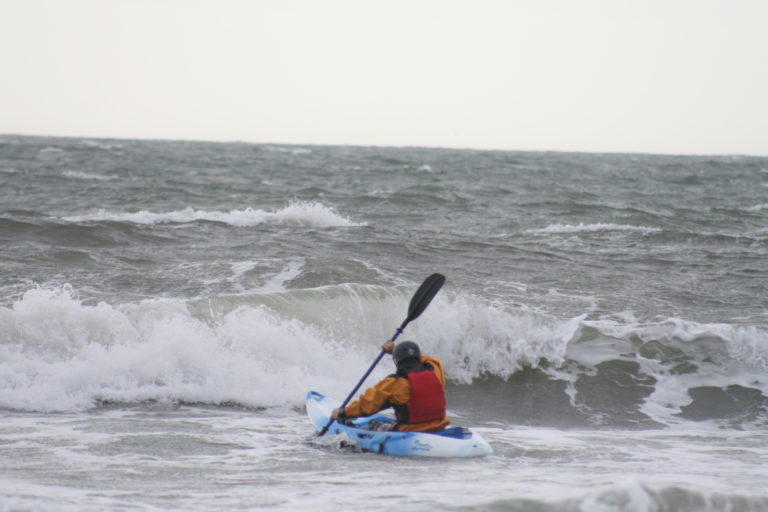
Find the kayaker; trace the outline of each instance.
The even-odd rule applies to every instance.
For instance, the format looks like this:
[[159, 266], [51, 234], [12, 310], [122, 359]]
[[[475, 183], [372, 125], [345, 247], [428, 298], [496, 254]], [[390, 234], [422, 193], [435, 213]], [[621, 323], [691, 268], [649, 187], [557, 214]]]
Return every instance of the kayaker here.
[[342, 409], [334, 409], [331, 418], [341, 421], [362, 416], [369, 416], [389, 407], [394, 407], [396, 420], [389, 430], [430, 432], [442, 430], [451, 422], [446, 417], [446, 404], [444, 391], [445, 377], [441, 362], [434, 357], [422, 356], [418, 345], [411, 341], [404, 341], [396, 345], [391, 339], [382, 344], [382, 350], [393, 355], [393, 359], [397, 367], [397, 372], [385, 378], [359, 396], [357, 400], [350, 403]]

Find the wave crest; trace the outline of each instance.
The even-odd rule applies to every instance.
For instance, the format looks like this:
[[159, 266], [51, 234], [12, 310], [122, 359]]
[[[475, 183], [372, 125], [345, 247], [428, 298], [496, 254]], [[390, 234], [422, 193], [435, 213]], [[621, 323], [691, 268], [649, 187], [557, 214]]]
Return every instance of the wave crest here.
[[[105, 401], [166, 400], [216, 404], [233, 403], [251, 407], [299, 406], [307, 389], [320, 389], [333, 396], [344, 396], [377, 355], [381, 344], [401, 322], [414, 287], [343, 284], [310, 289], [270, 290], [192, 300], [168, 299], [118, 305], [83, 303], [72, 288], [29, 290], [10, 307], [0, 307], [0, 407], [42, 411], [87, 409]], [[440, 293], [402, 338], [418, 341], [424, 353], [441, 358], [451, 383], [453, 406], [465, 411], [479, 409], [476, 418], [515, 423], [658, 426], [690, 421], [759, 422], [768, 420], [768, 331], [725, 324], [703, 324], [672, 318], [642, 322], [627, 314], [592, 320], [585, 314], [565, 319], [446, 291]], [[392, 361], [386, 357], [371, 374], [367, 386], [393, 371]]]
[[89, 214], [62, 217], [62, 220], [76, 223], [110, 221], [148, 225], [165, 224], [186, 224], [201, 221], [217, 222], [239, 227], [249, 227], [265, 224], [317, 227], [347, 227], [364, 226], [366, 223], [357, 223], [336, 212], [333, 208], [318, 202], [295, 201], [276, 211], [248, 208], [243, 210], [215, 211], [197, 210], [191, 207], [176, 211], [161, 213], [150, 212], [145, 210], [133, 213], [118, 213], [102, 210]]
[[538, 229], [529, 229], [524, 232], [534, 234], [538, 233], [545, 234], [552, 233], [557, 234], [587, 232], [616, 231], [626, 231], [648, 233], [660, 232], [662, 229], [650, 227], [627, 225], [608, 223], [595, 223], [589, 224], [579, 223], [578, 225], [558, 224], [552, 224], [544, 228]]

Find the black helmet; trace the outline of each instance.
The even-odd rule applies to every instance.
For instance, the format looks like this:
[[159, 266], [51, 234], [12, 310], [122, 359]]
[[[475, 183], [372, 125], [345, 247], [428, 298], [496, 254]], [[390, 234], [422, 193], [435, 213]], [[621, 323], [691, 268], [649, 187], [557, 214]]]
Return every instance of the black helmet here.
[[398, 344], [397, 344], [393, 352], [393, 359], [398, 366], [402, 361], [413, 358], [420, 358], [421, 355], [420, 350], [417, 344], [411, 341], [404, 341]]

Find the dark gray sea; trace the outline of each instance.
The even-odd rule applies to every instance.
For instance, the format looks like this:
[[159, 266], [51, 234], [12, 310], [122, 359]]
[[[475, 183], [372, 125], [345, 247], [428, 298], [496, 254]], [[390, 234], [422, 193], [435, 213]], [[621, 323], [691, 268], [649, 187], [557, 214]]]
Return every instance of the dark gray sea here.
[[[762, 511], [768, 504], [768, 158], [741, 156], [677, 156], [365, 147], [346, 147], [0, 136], [0, 511], [392, 510], [645, 512], [658, 511]], [[475, 460], [430, 461], [372, 455], [341, 448], [334, 437], [316, 438], [302, 407], [308, 389], [345, 398], [405, 317], [410, 297], [424, 278], [437, 271], [448, 281], [423, 315], [409, 325], [403, 335], [443, 361], [449, 378], [448, 405], [454, 424], [474, 427], [493, 445], [495, 455]], [[393, 371], [387, 359], [374, 370], [368, 385]]]

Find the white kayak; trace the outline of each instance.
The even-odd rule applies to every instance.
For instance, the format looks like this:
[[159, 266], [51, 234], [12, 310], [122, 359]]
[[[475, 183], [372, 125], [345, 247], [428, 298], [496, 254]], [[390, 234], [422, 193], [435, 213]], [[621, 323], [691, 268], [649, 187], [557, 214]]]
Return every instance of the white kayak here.
[[[345, 436], [347, 442], [355, 444], [363, 451], [389, 455], [443, 457], [475, 457], [494, 453], [491, 447], [479, 434], [469, 429], [461, 427], [453, 427], [435, 433], [415, 432], [380, 431], [367, 429], [372, 420], [382, 423], [393, 423], [392, 417], [379, 414], [348, 420], [346, 424], [334, 421], [328, 430], [328, 434]], [[339, 401], [311, 390], [306, 396], [306, 408], [308, 416], [319, 433], [328, 422], [333, 409], [341, 405]]]

